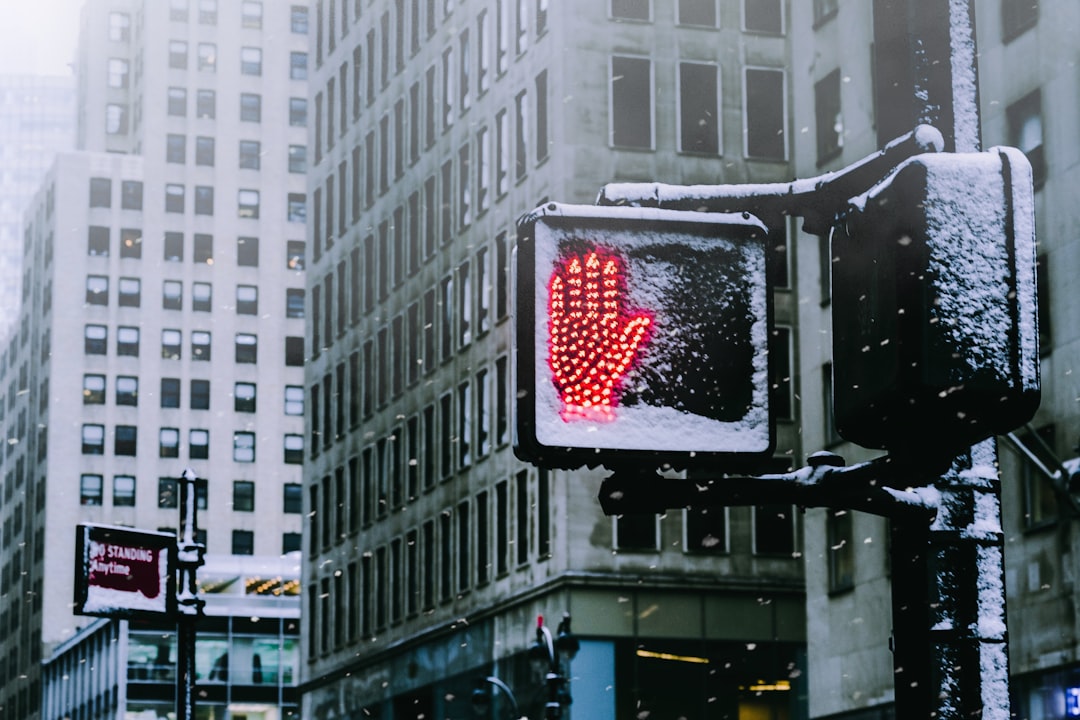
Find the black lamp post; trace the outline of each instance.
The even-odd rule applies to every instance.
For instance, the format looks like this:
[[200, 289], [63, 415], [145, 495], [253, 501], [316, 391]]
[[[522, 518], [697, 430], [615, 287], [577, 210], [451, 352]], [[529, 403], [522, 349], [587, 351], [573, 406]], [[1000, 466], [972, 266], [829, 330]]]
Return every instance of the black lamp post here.
[[547, 699], [545, 705], [545, 720], [558, 720], [562, 717], [563, 707], [569, 705], [572, 701], [568, 686], [569, 664], [580, 648], [579, 640], [570, 632], [571, 617], [569, 613], [565, 613], [558, 626], [556, 636], [553, 640], [550, 630], [544, 625], [542, 615], [537, 618], [536, 642], [530, 650], [530, 660], [536, 670], [545, 674], [545, 683], [547, 690]]

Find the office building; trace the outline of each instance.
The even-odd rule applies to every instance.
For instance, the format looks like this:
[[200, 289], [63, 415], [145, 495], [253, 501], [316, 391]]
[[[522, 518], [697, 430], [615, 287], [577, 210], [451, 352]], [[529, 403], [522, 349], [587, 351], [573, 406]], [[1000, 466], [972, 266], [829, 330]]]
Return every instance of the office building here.
[[[540, 716], [544, 690], [525, 662], [540, 613], [552, 627], [568, 611], [583, 645], [572, 666], [573, 715], [582, 717], [673, 716], [805, 717], [804, 606], [799, 516], [790, 505], [605, 518], [596, 497], [603, 471], [542, 471], [515, 460], [512, 451], [511, 269], [517, 216], [548, 200], [589, 204], [608, 181], [757, 182], [786, 180], [792, 176], [789, 22], [784, 2], [558, 3], [501, 0], [336, 2], [315, 0], [310, 18], [309, 247], [306, 389], [303, 716], [467, 717], [474, 683], [494, 673], [511, 687], [523, 713]], [[790, 468], [802, 455], [793, 322], [798, 311], [785, 224], [773, 228], [775, 307], [773, 395], [780, 435], [773, 468]]]
[[176, 478], [187, 465], [209, 484], [199, 501], [202, 533], [211, 554], [274, 555], [299, 549], [303, 415], [303, 356], [307, 27], [304, 6], [248, 0], [91, 0], [84, 6], [77, 69], [77, 152], [60, 154], [29, 206], [23, 237], [25, 274], [16, 329], [2, 354], [4, 463], [0, 573], [0, 706], [13, 717], [37, 718], [41, 693], [39, 662], [91, 620], [71, 615], [74, 526], [81, 521], [155, 529], [177, 527]]

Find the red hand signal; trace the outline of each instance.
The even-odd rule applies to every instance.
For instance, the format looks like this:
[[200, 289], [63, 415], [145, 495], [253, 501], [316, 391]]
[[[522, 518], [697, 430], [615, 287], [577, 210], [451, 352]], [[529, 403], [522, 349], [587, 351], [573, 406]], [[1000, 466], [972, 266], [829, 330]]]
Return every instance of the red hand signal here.
[[619, 260], [614, 254], [592, 251], [583, 256], [571, 255], [560, 264], [549, 281], [549, 366], [563, 406], [561, 416], [564, 420], [587, 419], [606, 422], [612, 420], [623, 376], [632, 363], [652, 324], [650, 313], [639, 311], [633, 314], [619, 308], [625, 280]]

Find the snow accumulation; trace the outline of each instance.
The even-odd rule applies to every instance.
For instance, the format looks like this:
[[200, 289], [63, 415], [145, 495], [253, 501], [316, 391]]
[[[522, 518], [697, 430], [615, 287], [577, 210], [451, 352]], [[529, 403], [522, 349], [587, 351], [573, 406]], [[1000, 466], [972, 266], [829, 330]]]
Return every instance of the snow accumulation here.
[[[560, 415], [561, 403], [548, 363], [548, 323], [535, 322], [535, 360], [536, 436], [539, 443], [551, 447], [602, 448], [683, 452], [761, 452], [769, 450], [767, 299], [764, 250], [765, 228], [757, 219], [745, 214], [701, 213], [648, 208], [548, 205], [535, 212], [535, 247], [534, 308], [549, 308], [549, 280], [567, 253], [584, 243], [620, 253], [626, 279], [624, 308], [652, 312], [653, 321], [649, 339], [636, 362], [623, 378], [623, 398], [614, 408], [615, 421], [599, 422], [584, 418], [567, 421]], [[717, 367], [714, 349], [729, 347], [746, 355], [750, 366], [747, 397], [733, 415], [731, 407], [716, 412], [711, 399], [689, 396], [701, 380], [694, 371], [707, 372]], [[644, 221], [629, 233], [624, 225], [603, 223], [589, 224], [587, 231], [543, 221], [542, 217], [564, 216]], [[736, 329], [728, 329], [703, 310], [711, 302], [733, 316]], [[679, 403], [660, 403], [657, 397], [685, 399], [689, 409], [679, 409]], [[671, 245], [678, 246], [679, 258], [667, 257]], [[736, 232], [723, 233], [723, 226], [736, 226]], [[759, 240], [749, 241], [746, 237], [756, 230]], [[749, 330], [747, 338], [740, 335], [743, 327]], [[730, 336], [716, 337], [717, 332], [728, 332]]]

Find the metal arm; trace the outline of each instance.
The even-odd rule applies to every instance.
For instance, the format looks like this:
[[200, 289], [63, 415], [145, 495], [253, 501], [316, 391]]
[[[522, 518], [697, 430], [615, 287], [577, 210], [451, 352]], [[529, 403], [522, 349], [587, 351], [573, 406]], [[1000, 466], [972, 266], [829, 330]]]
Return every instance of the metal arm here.
[[856, 162], [841, 170], [787, 183], [682, 186], [659, 183], [610, 183], [603, 187], [597, 200], [597, 205], [625, 205], [711, 212], [749, 212], [765, 220], [787, 215], [803, 216], [805, 231], [817, 235], [827, 234], [835, 219], [846, 210], [850, 199], [865, 192], [903, 161], [918, 154], [943, 151], [944, 142], [941, 132], [929, 125], [920, 125], [910, 132], [888, 143], [883, 149]]

